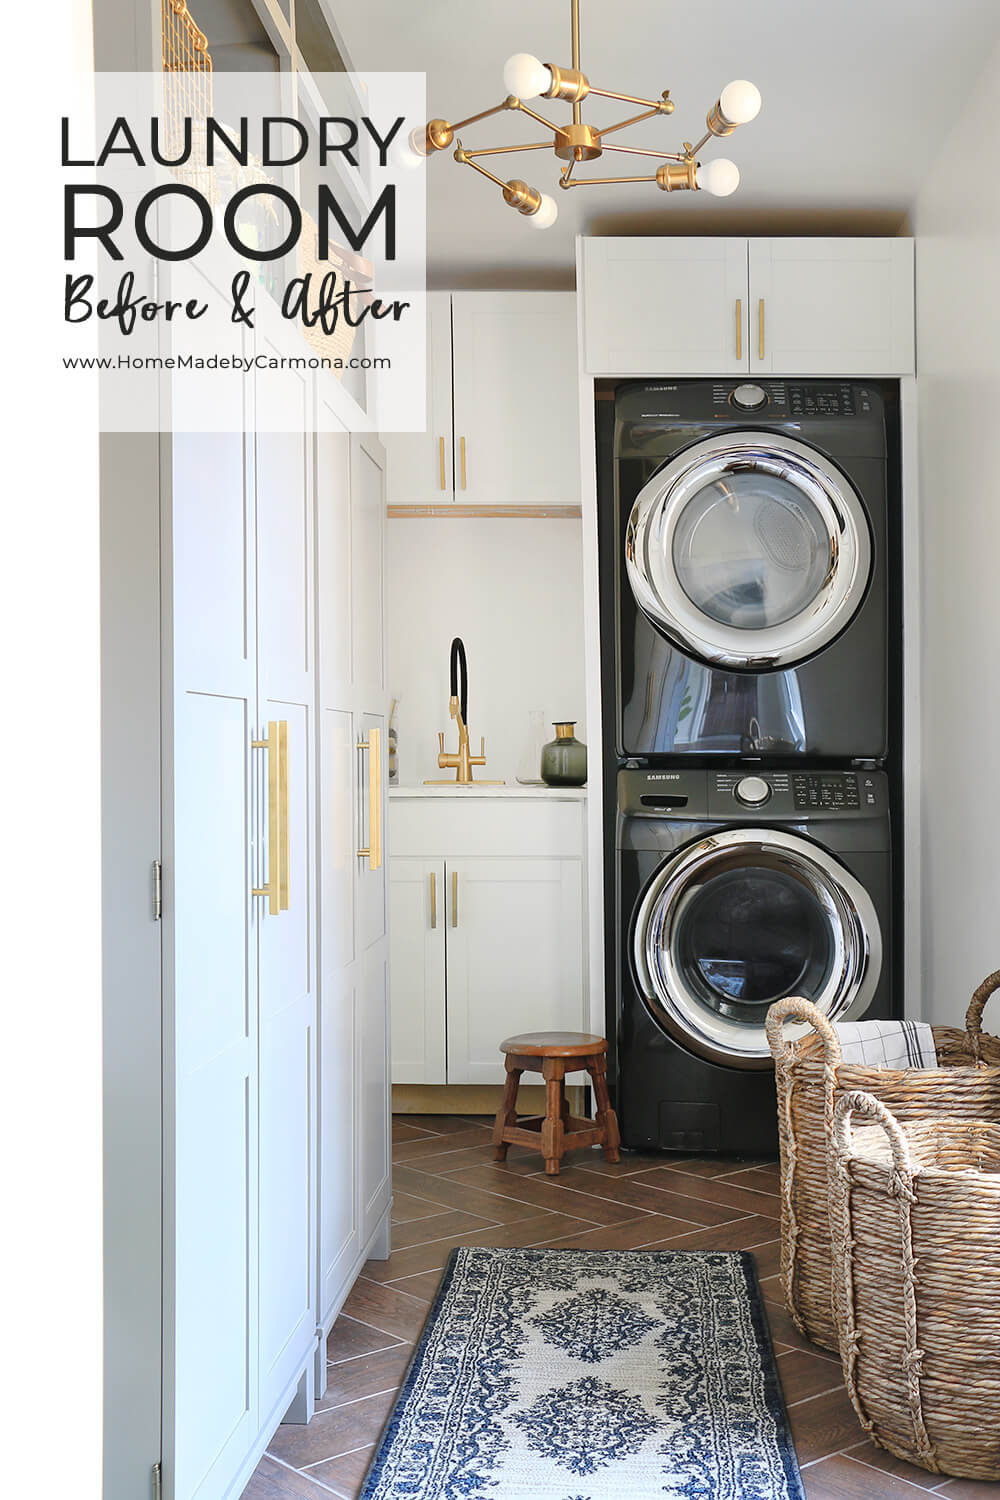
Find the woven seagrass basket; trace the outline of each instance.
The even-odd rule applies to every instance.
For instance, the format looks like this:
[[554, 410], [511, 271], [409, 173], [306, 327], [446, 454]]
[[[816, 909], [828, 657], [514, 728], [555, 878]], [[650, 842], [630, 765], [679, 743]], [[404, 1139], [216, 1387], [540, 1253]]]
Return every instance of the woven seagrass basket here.
[[990, 1121], [944, 1118], [899, 1123], [890, 1110], [870, 1094], [850, 1091], [835, 1106], [832, 1137], [831, 1215], [835, 1304], [846, 1388], [859, 1419], [871, 1439], [890, 1453], [936, 1473], [994, 1482], [1000, 1479], [1000, 1125]]
[[[1000, 1121], [1000, 1040], [981, 1032], [983, 1007], [1000, 982], [999, 970], [988, 977], [974, 993], [967, 1012], [965, 1032], [950, 1027], [933, 1027], [938, 1064], [936, 1069], [889, 1070], [842, 1062], [836, 1031], [824, 1015], [806, 999], [788, 998], [775, 1003], [768, 1012], [766, 1030], [776, 1069], [781, 1183], [781, 1277], [788, 1310], [805, 1338], [836, 1352], [838, 1341], [831, 1296], [829, 1208], [830, 1134], [836, 1098], [851, 1090], [866, 1090], [876, 1095], [904, 1122], [940, 1116]], [[815, 1034], [789, 1044], [781, 1033], [786, 1020], [809, 1023]]]

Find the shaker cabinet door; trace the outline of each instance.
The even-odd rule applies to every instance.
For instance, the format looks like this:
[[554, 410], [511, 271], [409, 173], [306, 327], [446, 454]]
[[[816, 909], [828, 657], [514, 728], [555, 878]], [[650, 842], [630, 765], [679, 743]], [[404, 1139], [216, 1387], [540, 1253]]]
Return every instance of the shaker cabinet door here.
[[748, 317], [747, 242], [745, 238], [676, 237], [588, 238], [582, 244], [583, 345], [585, 369], [595, 375], [643, 375], [653, 377], [676, 375], [720, 375], [740, 373], [748, 368]]
[[443, 861], [400, 857], [389, 860], [390, 911], [390, 970], [392, 981], [392, 1082], [403, 1084], [444, 1084], [446, 1080], [445, 993], [445, 869]]
[[914, 371], [913, 272], [913, 242], [909, 238], [753, 238], [749, 243], [751, 316], [750, 367], [754, 373], [820, 376], [904, 375]]
[[581, 1030], [584, 1018], [582, 867], [580, 859], [525, 858], [468, 858], [447, 862], [447, 1039], [449, 1084], [496, 1083], [504, 1076], [498, 1045], [506, 1036], [524, 1031], [560, 1029]]
[[[451, 296], [449, 292], [426, 293], [426, 327], [427, 387], [426, 431], [417, 433], [381, 434], [387, 454], [390, 503], [401, 505], [437, 506], [455, 501], [455, 487], [452, 442], [452, 351]], [[411, 319], [420, 315], [416, 306], [406, 316]]]
[[571, 293], [456, 292], [453, 296], [454, 365], [455, 496], [459, 504], [482, 506], [563, 506], [579, 504], [579, 435], [575, 295]]

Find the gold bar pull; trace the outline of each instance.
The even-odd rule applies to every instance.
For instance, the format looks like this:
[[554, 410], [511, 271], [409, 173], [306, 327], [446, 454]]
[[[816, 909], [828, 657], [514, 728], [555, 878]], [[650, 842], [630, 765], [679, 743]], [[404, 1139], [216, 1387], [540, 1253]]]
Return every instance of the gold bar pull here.
[[736, 321], [736, 357], [738, 361], [742, 361], [742, 301], [738, 298], [735, 305]]
[[443, 436], [439, 438], [439, 455], [440, 487], [441, 491], [445, 491], [446, 485], [445, 448], [445, 440]]
[[[269, 720], [267, 738], [251, 741], [251, 748], [267, 750], [268, 754], [268, 876], [266, 886], [251, 889], [254, 896], [268, 896], [268, 913], [275, 916], [287, 907], [287, 875], [285, 879], [285, 908], [281, 904], [282, 874], [282, 857], [287, 847], [287, 829], [282, 832], [282, 807], [280, 769], [280, 735], [278, 722]], [[287, 786], [286, 782], [285, 815], [287, 821]]]
[[460, 439], [460, 459], [461, 481], [461, 489], [465, 490], [467, 486], [466, 440], [463, 435]]
[[437, 922], [436, 874], [433, 871], [429, 876], [430, 886], [430, 926], [432, 930], [436, 928]]
[[452, 927], [457, 928], [459, 924], [458, 917], [458, 871], [452, 871]]
[[765, 306], [764, 297], [759, 298], [758, 313], [758, 356], [761, 361], [765, 356]]
[[288, 721], [278, 721], [278, 776], [279, 822], [280, 833], [279, 838], [280, 865], [279, 870], [279, 911], [289, 910], [289, 871], [290, 859], [289, 836], [289, 784], [288, 761]]
[[370, 871], [378, 870], [382, 863], [382, 825], [381, 772], [381, 727], [374, 726], [370, 729], [368, 739], [356, 743], [357, 750], [369, 752], [369, 841], [367, 847], [358, 847], [357, 856], [368, 858]]

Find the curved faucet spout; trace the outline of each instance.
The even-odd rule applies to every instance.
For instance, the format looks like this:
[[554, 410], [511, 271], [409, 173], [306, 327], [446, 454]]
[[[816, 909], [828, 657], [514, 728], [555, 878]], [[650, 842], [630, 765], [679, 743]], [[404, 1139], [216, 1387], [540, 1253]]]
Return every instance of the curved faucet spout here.
[[[459, 700], [459, 710], [462, 723], [468, 725], [468, 673], [466, 653], [462, 639], [457, 637], [452, 640], [450, 651], [450, 695], [453, 700]], [[459, 674], [461, 681], [461, 688], [459, 691]]]

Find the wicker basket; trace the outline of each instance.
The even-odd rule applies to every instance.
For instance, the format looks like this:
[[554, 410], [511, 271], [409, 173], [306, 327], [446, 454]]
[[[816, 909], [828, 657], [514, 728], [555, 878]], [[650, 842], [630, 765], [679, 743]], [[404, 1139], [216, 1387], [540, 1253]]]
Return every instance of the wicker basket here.
[[[892, 1070], [842, 1063], [836, 1032], [825, 1016], [807, 1000], [790, 998], [777, 1002], [768, 1012], [766, 1030], [776, 1069], [781, 1170], [782, 1282], [789, 1312], [802, 1333], [821, 1347], [839, 1349], [831, 1299], [828, 1194], [830, 1128], [837, 1096], [852, 1090], [872, 1091], [904, 1122], [942, 1115], [1000, 1121], [1000, 1040], [980, 1032], [985, 1001], [1000, 985], [1000, 970], [978, 987], [968, 1007], [965, 1032], [945, 1027], [933, 1027], [939, 1068]], [[788, 1044], [781, 1033], [787, 1020], [807, 1022], [816, 1034]]]
[[[926, 1119], [901, 1126], [884, 1104], [870, 1094], [851, 1091], [838, 1100], [833, 1120], [831, 1195], [835, 1303], [847, 1391], [865, 1431], [881, 1448], [933, 1472], [991, 1482], [1000, 1478], [1000, 1124], [970, 1119]], [[852, 1130], [852, 1115], [878, 1122]]]

